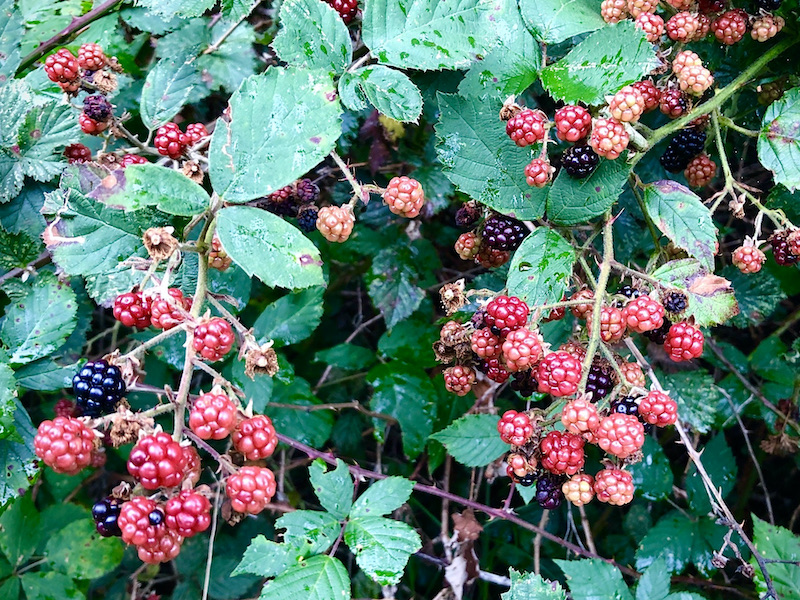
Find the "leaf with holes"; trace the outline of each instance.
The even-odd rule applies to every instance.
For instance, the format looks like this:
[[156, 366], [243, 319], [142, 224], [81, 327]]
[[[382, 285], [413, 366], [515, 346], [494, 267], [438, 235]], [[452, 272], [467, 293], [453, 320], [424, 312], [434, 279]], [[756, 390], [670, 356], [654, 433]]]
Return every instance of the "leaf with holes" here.
[[517, 296], [526, 302], [530, 307], [560, 301], [569, 283], [575, 258], [575, 254], [570, 244], [558, 233], [546, 227], [539, 227], [526, 238], [515, 253], [509, 267], [507, 283], [509, 295]]

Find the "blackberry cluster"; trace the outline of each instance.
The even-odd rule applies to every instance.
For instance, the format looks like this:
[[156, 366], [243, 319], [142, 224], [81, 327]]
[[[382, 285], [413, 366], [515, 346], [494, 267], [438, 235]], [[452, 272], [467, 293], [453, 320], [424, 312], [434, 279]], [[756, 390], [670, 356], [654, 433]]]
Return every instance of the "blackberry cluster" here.
[[560, 477], [549, 473], [542, 473], [538, 478], [536, 486], [536, 500], [540, 507], [550, 510], [558, 508], [563, 500], [563, 495], [561, 487]]
[[643, 335], [652, 342], [659, 345], [663, 345], [667, 338], [672, 323], [669, 319], [664, 317], [662, 326], [657, 329], [643, 332]]
[[97, 94], [88, 96], [84, 100], [84, 104], [83, 113], [96, 122], [105, 122], [110, 118], [113, 110], [111, 105], [103, 95]]
[[318, 210], [316, 206], [311, 205], [300, 208], [297, 216], [299, 228], [307, 234], [316, 230], [316, 223], [318, 216]]
[[92, 362], [87, 362], [84, 366], [73, 378], [73, 389], [78, 407], [82, 415], [95, 418], [113, 412], [126, 392], [126, 387], [119, 368], [109, 364], [104, 360]]
[[538, 383], [535, 377], [535, 369], [528, 369], [526, 370], [513, 373], [513, 381], [511, 381], [510, 386], [512, 390], [517, 391], [522, 397], [530, 397], [537, 391]]
[[687, 127], [674, 135], [660, 159], [660, 163], [667, 171], [675, 173], [686, 169], [691, 160], [701, 153], [704, 147], [707, 136], [706, 132], [694, 127]]
[[121, 536], [121, 531], [117, 522], [121, 508], [121, 503], [115, 498], [109, 496], [95, 503], [92, 507], [92, 516], [95, 523], [97, 532], [104, 537]]
[[505, 251], [512, 251], [517, 249], [528, 233], [528, 230], [522, 222], [516, 219], [498, 214], [494, 214], [485, 221], [482, 232], [482, 239], [484, 244], [493, 249]]
[[563, 153], [561, 159], [562, 167], [570, 177], [580, 179], [588, 177], [595, 169], [599, 162], [599, 157], [589, 145], [584, 143], [567, 148]]
[[673, 291], [666, 294], [662, 301], [662, 303], [666, 311], [675, 314], [679, 314], [686, 310], [688, 303], [688, 299], [685, 293], [678, 291]]
[[587, 377], [586, 388], [586, 392], [593, 392], [592, 401], [594, 402], [608, 395], [612, 390], [616, 383], [615, 374], [611, 366], [602, 362], [595, 362], [590, 369]]

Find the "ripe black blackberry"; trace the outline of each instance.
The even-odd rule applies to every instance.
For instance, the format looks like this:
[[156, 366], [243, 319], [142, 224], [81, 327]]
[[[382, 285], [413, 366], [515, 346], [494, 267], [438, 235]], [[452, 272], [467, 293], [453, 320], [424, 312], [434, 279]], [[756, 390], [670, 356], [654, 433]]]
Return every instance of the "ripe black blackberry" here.
[[458, 209], [455, 216], [455, 222], [457, 226], [465, 228], [471, 227], [473, 225], [479, 220], [481, 213], [479, 206], [474, 202], [467, 202]]
[[662, 299], [662, 304], [667, 312], [678, 314], [682, 313], [688, 307], [688, 298], [684, 292], [676, 290], [667, 293]]
[[499, 214], [495, 214], [488, 218], [484, 223], [481, 236], [483, 244], [494, 249], [504, 251], [512, 251], [517, 249], [529, 232], [525, 225], [519, 220]]
[[773, 255], [778, 265], [785, 266], [790, 266], [800, 262], [800, 255], [794, 254], [788, 240], [789, 231], [775, 231], [769, 239], [773, 251]]
[[692, 158], [685, 155], [685, 154], [670, 146], [665, 151], [660, 158], [659, 161], [663, 168], [669, 172], [676, 173], [685, 170]]
[[563, 498], [563, 494], [561, 490], [561, 477], [549, 473], [542, 473], [538, 478], [536, 484], [536, 499], [539, 506], [545, 509], [551, 510], [559, 507]]
[[707, 138], [706, 132], [696, 127], [687, 127], [675, 134], [670, 141], [666, 150], [660, 159], [662, 166], [667, 170], [671, 172], [676, 172], [684, 170], [691, 160], [702, 152]]
[[82, 415], [95, 418], [114, 411], [118, 403], [127, 391], [120, 369], [114, 365], [110, 365], [105, 361], [87, 362], [73, 378], [73, 389], [76, 399], [76, 403]]
[[301, 204], [314, 204], [319, 198], [320, 188], [309, 179], [305, 178], [298, 181], [296, 185], [295, 194], [297, 201]]
[[618, 289], [617, 293], [622, 295], [630, 299], [639, 298], [643, 293], [641, 289], [634, 287], [630, 285], [624, 285]]
[[643, 335], [652, 342], [659, 345], [663, 345], [667, 338], [669, 330], [672, 325], [672, 323], [669, 318], [664, 317], [662, 326], [660, 328], [653, 330], [644, 332]]
[[599, 162], [599, 157], [589, 145], [584, 143], [567, 148], [562, 154], [561, 161], [562, 167], [570, 177], [580, 179], [588, 177], [595, 169]]
[[536, 482], [536, 478], [535, 474], [529, 473], [523, 477], [518, 479], [517, 482], [520, 486], [529, 487]]
[[92, 507], [92, 516], [95, 523], [97, 532], [104, 537], [121, 536], [121, 532], [117, 520], [120, 513], [121, 506], [121, 502], [115, 498], [109, 496], [95, 503]]
[[84, 104], [83, 111], [86, 116], [99, 123], [107, 121], [111, 116], [113, 110], [111, 105], [103, 95], [96, 94], [88, 96], [84, 99]]
[[529, 369], [524, 371], [520, 371], [513, 373], [513, 381], [511, 381], [510, 386], [512, 390], [517, 391], [522, 397], [529, 397], [536, 393], [538, 387], [538, 383], [535, 378], [535, 373], [533, 369]]
[[310, 205], [299, 208], [298, 214], [298, 225], [301, 230], [307, 233], [309, 233], [316, 230], [316, 223], [318, 215], [318, 210], [316, 206]]
[[593, 363], [587, 376], [586, 388], [586, 392], [593, 392], [592, 403], [607, 396], [613, 389], [616, 384], [616, 375], [612, 367], [605, 362], [598, 361]]
[[774, 11], [779, 9], [782, 3], [782, 0], [756, 0], [755, 2], [758, 8], [762, 9], [768, 12]]
[[639, 409], [636, 397], [630, 396], [623, 396], [613, 401], [610, 406], [610, 412], [635, 416], [643, 424], [645, 432], [649, 433], [652, 429], [652, 425], [644, 422], [639, 416]]

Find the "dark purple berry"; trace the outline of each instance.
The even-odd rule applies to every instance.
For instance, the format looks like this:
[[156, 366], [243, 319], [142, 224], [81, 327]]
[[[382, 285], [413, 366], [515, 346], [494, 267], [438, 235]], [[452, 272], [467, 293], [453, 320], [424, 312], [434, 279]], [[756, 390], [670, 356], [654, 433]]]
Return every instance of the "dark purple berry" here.
[[608, 395], [613, 389], [616, 384], [616, 375], [612, 367], [606, 363], [598, 361], [592, 364], [587, 377], [586, 388], [586, 392], [593, 392], [592, 401], [594, 402]]
[[652, 425], [645, 422], [639, 417], [639, 408], [637, 398], [632, 396], [623, 396], [613, 401], [610, 406], [611, 412], [635, 416], [643, 424], [645, 432], [649, 432], [652, 431]]
[[467, 202], [460, 207], [456, 213], [455, 220], [456, 225], [460, 227], [467, 228], [475, 224], [481, 216], [481, 212], [477, 204], [473, 202]]
[[523, 477], [518, 479], [518, 484], [525, 487], [529, 487], [536, 482], [536, 478], [534, 474], [528, 473]]
[[562, 167], [570, 177], [580, 179], [588, 177], [595, 169], [599, 162], [599, 157], [587, 143], [570, 147], [565, 150], [562, 155], [561, 160]]
[[92, 516], [95, 523], [97, 532], [104, 537], [120, 536], [121, 532], [117, 522], [118, 517], [120, 513], [121, 505], [119, 501], [112, 497], [107, 497], [95, 503], [92, 507]]
[[549, 473], [544, 473], [537, 478], [536, 491], [536, 499], [539, 506], [545, 509], [551, 510], [559, 507], [563, 498], [560, 482], [560, 477]]
[[662, 326], [657, 329], [645, 332], [641, 335], [643, 335], [652, 342], [662, 346], [667, 338], [672, 322], [665, 317]]
[[312, 232], [316, 230], [316, 223], [318, 215], [318, 208], [312, 205], [300, 207], [298, 214], [298, 225], [301, 230], [307, 233]]
[[504, 251], [512, 251], [517, 249], [529, 232], [526, 226], [519, 220], [499, 214], [495, 214], [488, 218], [484, 223], [481, 235], [482, 243], [491, 248]]
[[82, 415], [95, 418], [114, 411], [119, 401], [127, 391], [120, 369], [101, 360], [99, 361], [86, 363], [73, 378], [73, 389], [76, 399], [76, 403]]
[[510, 387], [524, 397], [529, 397], [536, 393], [538, 387], [538, 383], [535, 378], [535, 373], [534, 369], [527, 369], [529, 370], [514, 372], [513, 375], [513, 379], [510, 384]]
[[258, 205], [264, 208], [271, 213], [281, 216], [296, 216], [298, 209], [294, 192], [294, 188], [291, 184], [280, 189], [259, 201]]
[[772, 247], [773, 255], [778, 265], [785, 266], [790, 266], [800, 262], [800, 255], [793, 254], [788, 238], [788, 232], [784, 230], [774, 232], [769, 241]]
[[666, 311], [675, 314], [679, 314], [686, 310], [688, 303], [688, 298], [684, 292], [680, 291], [671, 291], [664, 296], [662, 303]]
[[88, 96], [84, 99], [84, 106], [83, 111], [86, 116], [99, 123], [106, 122], [111, 116], [113, 110], [111, 105], [103, 95], [96, 94]]
[[309, 179], [302, 179], [297, 182], [295, 191], [296, 197], [300, 204], [313, 204], [318, 200], [320, 191], [318, 186]]
[[160, 509], [156, 509], [149, 513], [148, 518], [149, 523], [153, 526], [157, 526], [164, 522], [164, 513]]

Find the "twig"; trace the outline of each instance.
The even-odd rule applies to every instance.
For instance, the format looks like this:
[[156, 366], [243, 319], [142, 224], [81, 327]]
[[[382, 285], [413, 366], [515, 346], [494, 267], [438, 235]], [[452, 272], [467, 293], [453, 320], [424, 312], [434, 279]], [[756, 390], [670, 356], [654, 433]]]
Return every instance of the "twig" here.
[[597, 550], [595, 546], [591, 529], [583, 504], [578, 508], [581, 519], [581, 523], [584, 534], [588, 548], [593, 552], [597, 554]]
[[224, 32], [219, 39], [210, 45], [202, 53], [202, 55], [206, 55], [218, 50], [228, 37], [249, 17], [252, 12], [259, 4], [259, 2], [253, 2], [251, 8], [235, 23]]
[[[344, 343], [349, 343], [366, 328], [377, 321], [383, 318], [381, 314], [379, 314], [363, 322], [345, 339]], [[328, 365], [317, 382], [313, 390], [315, 394], [318, 391], [329, 375], [332, 369], [332, 365]]]
[[335, 151], [331, 151], [330, 155], [346, 179], [350, 184], [354, 192], [354, 198], [360, 200], [366, 204], [369, 200], [369, 192], [364, 189], [355, 178], [347, 165]]
[[202, 597], [202, 600], [207, 600], [211, 574], [211, 569], [213, 558], [213, 550], [217, 528], [217, 524], [221, 497], [221, 489], [219, 485], [215, 499], [208, 549]]
[[535, 574], [539, 575], [540, 573], [541, 545], [542, 541], [542, 532], [546, 526], [549, 519], [550, 510], [544, 509], [538, 525], [540, 531], [536, 535], [534, 541], [534, 559], [533, 570]]
[[[507, 577], [486, 571], [478, 570], [478, 578], [489, 583], [508, 588], [511, 584], [511, 580]], [[442, 568], [447, 567], [449, 563], [447, 561], [437, 557], [426, 554], [420, 551], [417, 551], [414, 556], [424, 561]]]
[[332, 410], [337, 411], [350, 408], [358, 411], [367, 416], [386, 421], [390, 423], [397, 423], [397, 420], [392, 416], [381, 413], [371, 411], [363, 406], [356, 399], [350, 402], [307, 405], [292, 404], [286, 403], [269, 403], [268, 407], [273, 408], [295, 410], [308, 413], [323, 410]]
[[182, 331], [186, 331], [186, 323], [181, 323], [180, 325], [164, 331], [157, 335], [142, 343], [126, 354], [121, 356], [120, 359], [130, 358], [135, 357], [145, 352], [149, 349], [159, 344], [170, 337]]

